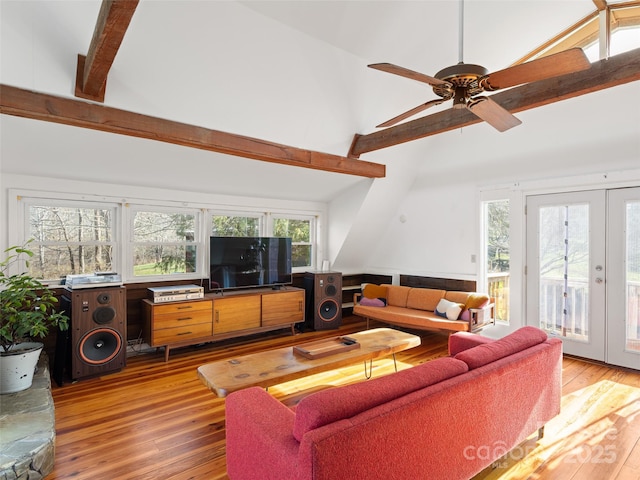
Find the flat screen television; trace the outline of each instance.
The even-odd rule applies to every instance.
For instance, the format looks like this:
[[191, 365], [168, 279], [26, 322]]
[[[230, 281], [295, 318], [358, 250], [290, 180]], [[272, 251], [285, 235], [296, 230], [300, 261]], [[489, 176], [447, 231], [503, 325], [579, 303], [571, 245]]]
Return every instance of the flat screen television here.
[[281, 237], [227, 237], [211, 236], [210, 241], [210, 290], [270, 286], [275, 287], [292, 283], [292, 263], [291, 238]]

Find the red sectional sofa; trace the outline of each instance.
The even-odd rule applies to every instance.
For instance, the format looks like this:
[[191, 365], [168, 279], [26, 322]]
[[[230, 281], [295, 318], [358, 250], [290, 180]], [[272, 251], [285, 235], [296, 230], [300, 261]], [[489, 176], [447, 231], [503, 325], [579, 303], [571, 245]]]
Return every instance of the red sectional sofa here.
[[497, 341], [462, 331], [451, 335], [449, 341], [450, 356], [436, 359], [386, 376], [359, 383], [327, 389], [307, 396], [293, 409], [286, 407], [263, 389], [255, 387], [231, 393], [226, 400], [226, 445], [227, 473], [231, 480], [278, 480], [403, 479], [466, 480], [486, 467], [538, 430], [540, 436], [545, 424], [560, 412], [562, 343], [534, 327], [524, 327]]

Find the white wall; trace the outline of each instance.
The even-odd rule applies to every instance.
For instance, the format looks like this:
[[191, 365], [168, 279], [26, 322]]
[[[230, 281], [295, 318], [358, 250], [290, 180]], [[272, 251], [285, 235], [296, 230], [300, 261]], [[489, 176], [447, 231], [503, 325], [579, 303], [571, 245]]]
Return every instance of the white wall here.
[[[222, 199], [232, 204], [242, 197], [267, 205], [283, 201], [293, 209], [310, 201], [330, 213], [321, 233], [328, 247], [321, 255], [344, 272], [403, 273], [459, 278], [476, 278], [476, 267], [469, 258], [477, 252], [478, 190], [489, 186], [531, 181], [544, 182], [635, 168], [640, 164], [640, 82], [636, 82], [517, 114], [524, 124], [500, 135], [485, 123], [366, 154], [362, 159], [386, 164], [387, 178], [371, 180], [232, 157], [150, 141], [2, 115], [0, 119], [0, 245], [7, 243], [9, 225], [6, 214], [7, 189], [18, 187], [93, 192], [117, 191], [125, 197], [144, 194], [181, 201], [194, 198]], [[188, 2], [141, 2], [111, 71], [107, 86], [106, 105], [310, 149], [346, 155], [354, 133], [372, 132], [374, 125], [401, 111], [400, 103], [409, 108], [430, 98], [431, 93], [405, 79], [392, 77], [366, 68], [367, 61], [382, 61], [386, 58], [362, 59], [264, 16], [236, 2], [195, 2], [197, 10], [180, 8]], [[72, 97], [77, 53], [86, 53], [100, 2], [1, 2], [1, 82], [60, 96]], [[204, 56], [194, 46], [207, 46]]]
[[386, 271], [403, 274], [465, 279], [475, 279], [476, 265], [471, 262], [471, 254], [477, 255], [478, 238], [478, 203], [476, 186], [472, 184], [436, 187], [425, 190], [410, 190], [396, 209], [387, 226], [377, 238], [373, 256], [368, 259], [368, 268], [378, 271]]

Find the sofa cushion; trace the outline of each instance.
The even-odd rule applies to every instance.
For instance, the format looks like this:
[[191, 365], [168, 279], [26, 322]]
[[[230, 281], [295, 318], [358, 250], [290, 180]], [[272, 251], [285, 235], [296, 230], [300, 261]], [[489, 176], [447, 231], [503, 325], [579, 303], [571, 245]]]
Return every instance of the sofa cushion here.
[[444, 298], [448, 300], [456, 303], [460, 303], [464, 306], [472, 292], [454, 291], [446, 291]]
[[450, 320], [438, 316], [432, 311], [412, 309], [388, 305], [384, 308], [373, 307], [356, 304], [353, 308], [353, 313], [360, 316], [391, 324], [408, 328], [429, 329], [452, 331], [469, 331], [469, 323], [461, 320]]
[[299, 442], [307, 432], [339, 420], [350, 418], [357, 414], [402, 396], [466, 372], [468, 368], [465, 363], [450, 357], [443, 357], [385, 376], [364, 382], [324, 390], [305, 397], [296, 407], [293, 435]]
[[443, 298], [438, 303], [435, 310], [436, 315], [451, 320], [457, 320], [462, 310], [463, 304], [457, 303], [447, 300]]
[[435, 311], [436, 307], [445, 294], [444, 290], [425, 288], [411, 288], [408, 293], [406, 305], [409, 308], [424, 310]]
[[498, 340], [480, 345], [474, 347], [456, 354], [453, 358], [461, 360], [467, 364], [470, 369], [474, 369], [539, 344], [547, 340], [547, 334], [541, 329], [531, 326], [525, 326], [506, 336]]
[[386, 298], [387, 294], [387, 287], [383, 285], [367, 284], [363, 288], [362, 293], [363, 297], [372, 299], [379, 298]]
[[407, 307], [407, 297], [412, 287], [401, 286], [395, 285], [387, 285], [387, 305], [403, 307]]

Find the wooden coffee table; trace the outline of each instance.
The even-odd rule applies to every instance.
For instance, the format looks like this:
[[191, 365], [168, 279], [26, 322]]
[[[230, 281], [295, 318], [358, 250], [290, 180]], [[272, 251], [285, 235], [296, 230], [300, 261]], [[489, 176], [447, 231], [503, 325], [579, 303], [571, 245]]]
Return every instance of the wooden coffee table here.
[[306, 356], [291, 346], [237, 357], [200, 366], [197, 370], [200, 380], [219, 397], [225, 397], [231, 392], [252, 386], [267, 387], [306, 376], [354, 364], [360, 361], [371, 361], [375, 359], [392, 355], [400, 351], [419, 346], [421, 342], [420, 337], [390, 328], [377, 328], [334, 338], [339, 341], [343, 338], [353, 339], [359, 344], [359, 348], [337, 349], [329, 354], [320, 354], [313, 358], [306, 358], [316, 352], [322, 351], [324, 347], [318, 348], [318, 341], [303, 343], [297, 346], [304, 351], [308, 345], [311, 353]]

